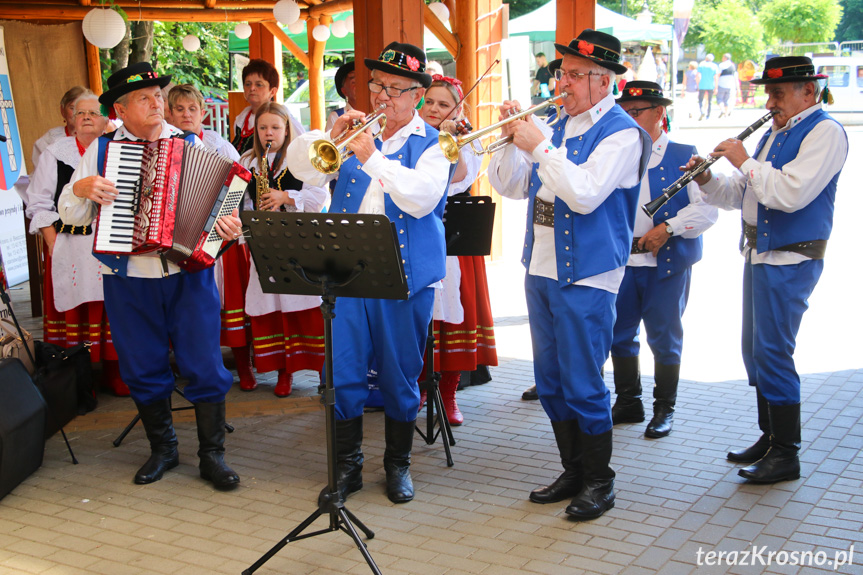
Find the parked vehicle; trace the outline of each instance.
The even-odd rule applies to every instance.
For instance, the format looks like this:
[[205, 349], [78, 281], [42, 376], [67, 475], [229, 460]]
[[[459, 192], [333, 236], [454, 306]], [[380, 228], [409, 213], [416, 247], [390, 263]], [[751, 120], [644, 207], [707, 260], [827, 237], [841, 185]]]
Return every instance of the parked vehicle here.
[[[305, 82], [290, 95], [284, 103], [294, 117], [298, 119], [307, 130], [310, 125], [309, 94], [309, 83]], [[337, 69], [331, 69], [323, 71], [324, 77], [325, 101], [325, 118], [333, 110], [344, 106], [345, 102], [338, 94], [335, 87], [334, 78]]]
[[834, 104], [825, 108], [829, 112], [863, 112], [863, 56], [817, 56], [812, 58], [816, 73], [829, 75], [828, 83], [829, 89], [833, 94]]

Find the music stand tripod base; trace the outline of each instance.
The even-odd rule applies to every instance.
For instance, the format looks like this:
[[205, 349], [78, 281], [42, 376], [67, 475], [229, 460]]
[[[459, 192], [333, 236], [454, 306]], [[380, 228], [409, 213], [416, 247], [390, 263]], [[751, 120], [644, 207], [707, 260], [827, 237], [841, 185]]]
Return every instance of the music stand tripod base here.
[[[254, 211], [242, 213], [243, 224], [250, 229], [251, 237], [248, 242], [264, 293], [318, 295], [322, 297], [321, 309], [324, 323], [325, 363], [325, 388], [323, 394], [326, 424], [328, 483], [318, 500], [318, 508], [242, 574], [251, 575], [288, 543], [335, 531], [342, 531], [351, 537], [372, 571], [377, 575], [381, 573], [354, 526], [372, 540], [374, 534], [347, 509], [337, 493], [335, 393], [333, 386], [332, 324], [336, 296], [366, 298], [409, 299], [394, 226], [385, 216], [360, 214], [283, 213]], [[303, 533], [316, 519], [325, 514], [329, 517], [329, 527], [309, 533]]]

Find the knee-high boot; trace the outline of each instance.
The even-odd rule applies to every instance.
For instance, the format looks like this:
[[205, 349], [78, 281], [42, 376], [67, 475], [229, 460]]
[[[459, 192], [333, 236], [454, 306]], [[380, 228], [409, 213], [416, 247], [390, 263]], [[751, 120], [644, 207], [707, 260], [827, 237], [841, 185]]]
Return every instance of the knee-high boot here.
[[240, 382], [240, 387], [242, 391], [251, 391], [257, 388], [257, 382], [254, 375], [250, 351], [248, 346], [240, 346], [242, 347], [231, 348]]
[[351, 494], [363, 488], [362, 473], [364, 458], [362, 450], [363, 430], [363, 415], [347, 420], [336, 420], [336, 442], [337, 480], [339, 496], [343, 502]]
[[194, 405], [196, 417], [197, 431], [199, 443], [199, 470], [201, 478], [210, 481], [218, 490], [229, 490], [235, 488], [240, 482], [239, 475], [224, 462], [225, 420], [225, 401], [215, 403], [198, 403]]
[[145, 464], [139, 469], [134, 478], [135, 484], [150, 484], [162, 478], [164, 472], [179, 465], [178, 442], [173, 426], [170, 399], [166, 398], [147, 405], [143, 405], [135, 402], [151, 448], [151, 455]]
[[450, 425], [455, 426], [463, 425], [464, 418], [458, 407], [456, 400], [456, 393], [461, 375], [460, 371], [443, 371], [439, 385], [443, 406]]
[[386, 474], [387, 496], [394, 503], [403, 503], [411, 501], [414, 496], [414, 490], [410, 473], [411, 454], [413, 437], [415, 426], [415, 421], [401, 422], [385, 417], [385, 437], [386, 445], [384, 457], [384, 466]]
[[583, 483], [582, 454], [579, 436], [579, 426], [577, 420], [566, 420], [568, 421], [551, 422], [564, 470], [562, 474], [550, 485], [535, 489], [530, 493], [529, 499], [534, 502], [543, 504], [557, 502], [574, 497], [580, 492]]
[[654, 376], [655, 384], [653, 392], [654, 399], [653, 410], [653, 416], [645, 431], [645, 436], [649, 438], [659, 438], [667, 436], [672, 431], [674, 409], [676, 402], [679, 378], [680, 365], [666, 365], [655, 363], [655, 372]]
[[610, 466], [610, 461], [612, 450], [612, 430], [596, 435], [590, 435], [580, 432], [579, 437], [582, 450], [582, 464], [584, 476], [583, 488], [579, 494], [573, 498], [570, 504], [565, 510], [567, 514], [577, 520], [590, 520], [601, 516], [608, 510], [614, 507], [615, 497], [613, 489], [615, 473]]
[[800, 479], [799, 453], [801, 442], [800, 403], [792, 405], [769, 405], [769, 413], [771, 434], [770, 439], [770, 447], [765, 456], [750, 466], [739, 470], [739, 475], [753, 482], [760, 483], [775, 483], [781, 481]]
[[767, 401], [756, 387], [757, 406], [758, 416], [758, 425], [763, 434], [758, 439], [752, 446], [742, 449], [729, 451], [727, 455], [727, 460], [738, 463], [753, 463], [765, 456], [770, 446], [770, 429], [769, 410]]
[[613, 371], [616, 399], [612, 411], [612, 418], [614, 426], [621, 423], [639, 423], [644, 421], [644, 409], [642, 403], [642, 389], [640, 377], [639, 360], [638, 356], [630, 357], [618, 357], [612, 356]]

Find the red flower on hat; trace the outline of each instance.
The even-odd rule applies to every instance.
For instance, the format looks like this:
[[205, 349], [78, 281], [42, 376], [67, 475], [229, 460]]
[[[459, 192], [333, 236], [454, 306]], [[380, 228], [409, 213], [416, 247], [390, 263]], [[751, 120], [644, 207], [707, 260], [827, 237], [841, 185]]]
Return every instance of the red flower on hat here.
[[629, 95], [632, 96], [640, 96], [644, 93], [643, 92], [641, 88], [631, 88], [629, 91]]
[[578, 50], [580, 53], [585, 55], [592, 54], [594, 50], [594, 45], [590, 43], [583, 40], [579, 40], [578, 45]]
[[417, 58], [412, 57], [410, 56], [406, 56], [406, 60], [407, 64], [411, 71], [412, 71], [416, 72], [419, 68], [420, 64]]
[[784, 70], [776, 68], [778, 69], [771, 69], [767, 71], [767, 74], [769, 78], [778, 78], [783, 76], [783, 71]]

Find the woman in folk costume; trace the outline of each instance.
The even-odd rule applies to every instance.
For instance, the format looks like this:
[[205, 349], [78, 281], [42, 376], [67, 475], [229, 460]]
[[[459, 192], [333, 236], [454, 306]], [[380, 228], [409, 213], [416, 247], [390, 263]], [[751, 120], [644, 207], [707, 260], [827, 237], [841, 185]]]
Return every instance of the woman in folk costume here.
[[74, 86], [65, 92], [60, 102], [60, 113], [64, 121], [64, 125], [51, 128], [34, 143], [31, 159], [34, 167], [34, 173], [41, 155], [50, 145], [63, 138], [75, 135], [75, 128], [74, 105], [76, 100], [88, 90], [81, 86]]
[[[442, 373], [440, 388], [444, 406], [450, 425], [461, 425], [464, 420], [456, 402], [456, 392], [462, 371], [475, 371], [478, 365], [497, 365], [497, 360], [492, 317], [489, 300], [484, 256], [447, 256], [446, 261], [447, 270], [442, 289], [436, 293], [434, 314], [437, 345], [435, 352], [438, 356], [435, 363]], [[464, 119], [463, 91], [459, 80], [435, 74], [432, 83], [426, 92], [420, 114], [425, 122], [437, 129], [456, 133], [457, 121]], [[480, 170], [481, 158], [465, 148], [461, 150], [457, 166], [448, 190], [448, 195], [467, 195]]]
[[57, 209], [57, 201], [63, 188], [69, 181], [87, 147], [104, 132], [108, 119], [102, 115], [97, 97], [87, 89], [73, 101], [74, 135], [60, 139], [44, 149], [28, 190], [28, 203], [26, 214], [31, 220], [30, 233], [41, 234], [45, 243], [44, 302], [43, 328], [45, 341], [68, 348], [83, 342], [90, 342], [91, 362], [102, 361], [103, 386], [118, 396], [129, 396], [129, 390], [120, 377], [116, 351], [111, 341], [109, 324], [104, 310], [101, 265], [91, 254], [93, 244], [92, 225], [84, 226], [65, 225], [60, 219]]
[[[321, 372], [324, 358], [324, 327], [320, 309], [320, 296], [263, 294], [254, 262], [250, 261], [250, 275], [245, 302], [245, 312], [250, 318], [255, 366], [258, 372], [278, 371], [278, 380], [274, 392], [277, 397], [286, 397], [292, 392], [292, 373], [306, 369]], [[258, 109], [255, 120], [254, 147], [241, 157], [241, 164], [251, 170], [254, 175], [244, 200], [243, 209], [252, 210], [320, 212], [329, 196], [324, 188], [304, 184], [293, 176], [287, 167], [285, 149], [296, 134], [286, 107], [275, 103], [266, 103]], [[267, 191], [258, 197], [256, 186], [258, 176], [267, 177]], [[248, 391], [255, 388], [242, 387]], [[261, 161], [266, 157], [266, 165]]]

